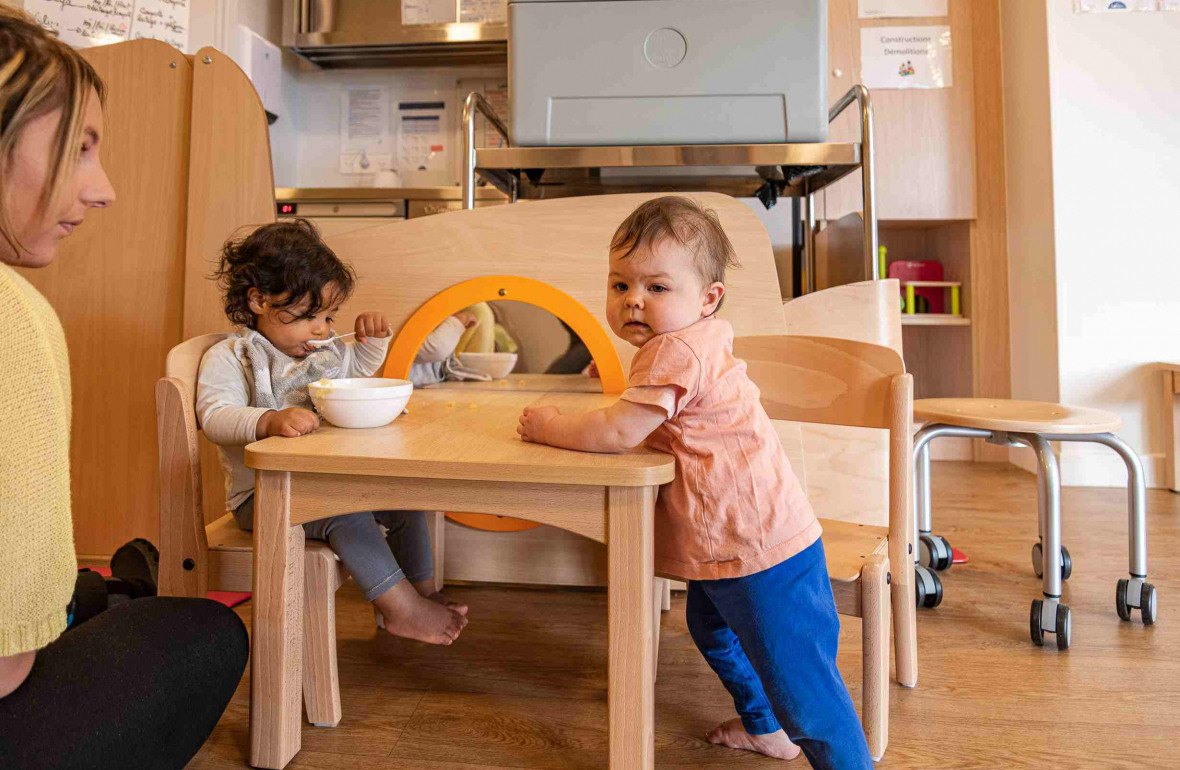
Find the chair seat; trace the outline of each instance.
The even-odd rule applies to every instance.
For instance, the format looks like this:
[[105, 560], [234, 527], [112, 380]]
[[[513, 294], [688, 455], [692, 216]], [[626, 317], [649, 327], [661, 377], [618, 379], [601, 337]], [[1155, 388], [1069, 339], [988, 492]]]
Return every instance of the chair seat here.
[[[206, 537], [209, 550], [223, 552], [253, 552], [252, 532], [241, 530], [234, 519], [233, 514], [228, 513], [206, 527]], [[312, 551], [327, 550], [335, 556], [326, 542], [307, 539], [305, 543], [305, 551]]]
[[914, 422], [939, 423], [976, 429], [1027, 433], [1082, 434], [1116, 432], [1122, 425], [1121, 418], [1115, 414], [1091, 408], [1069, 406], [1045, 402], [976, 398], [940, 398], [914, 400]]
[[878, 553], [887, 553], [888, 545], [888, 528], [826, 519], [819, 519], [823, 530], [822, 539], [824, 546], [829, 576], [832, 581], [849, 582], [857, 580], [868, 557]]

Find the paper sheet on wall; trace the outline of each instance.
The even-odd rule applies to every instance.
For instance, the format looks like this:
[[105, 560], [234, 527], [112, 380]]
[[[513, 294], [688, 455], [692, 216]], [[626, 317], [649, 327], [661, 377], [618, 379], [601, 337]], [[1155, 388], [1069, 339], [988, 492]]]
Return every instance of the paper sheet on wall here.
[[25, 0], [25, 8], [42, 26], [55, 34], [66, 43], [78, 48], [109, 44], [137, 39], [153, 39], [165, 41], [183, 51], [187, 51], [189, 38], [190, 0], [80, 0]]
[[503, 23], [507, 21], [507, 0], [460, 0], [459, 7], [459, 21], [463, 23], [496, 22]]
[[1127, 12], [1152, 12], [1164, 8], [1169, 0], [1119, 0], [1075, 0], [1074, 5], [1075, 13]]
[[407, 186], [429, 186], [451, 184], [452, 133], [453, 129], [447, 95], [436, 91], [423, 91], [408, 94], [396, 102], [397, 146], [396, 169]]
[[346, 88], [341, 95], [340, 152], [339, 171], [343, 174], [356, 174], [371, 175], [393, 168], [392, 143], [389, 116], [389, 90], [381, 87]]
[[918, 17], [944, 17], [948, 15], [948, 0], [858, 0], [859, 18]]
[[457, 0], [402, 0], [402, 26], [454, 23], [458, 18]]
[[875, 27], [861, 29], [862, 63], [861, 82], [870, 89], [916, 89], [949, 88], [953, 86], [951, 35], [950, 26], [919, 26], [915, 27]]

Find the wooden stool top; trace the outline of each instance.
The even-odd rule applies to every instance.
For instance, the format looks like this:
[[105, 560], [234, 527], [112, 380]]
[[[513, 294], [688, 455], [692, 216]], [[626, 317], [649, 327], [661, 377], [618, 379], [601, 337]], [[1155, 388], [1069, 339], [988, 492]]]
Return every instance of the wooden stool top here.
[[914, 400], [914, 422], [938, 423], [987, 430], [1032, 433], [1084, 434], [1114, 432], [1123, 425], [1119, 415], [1095, 409], [1043, 402], [977, 398], [940, 398]]

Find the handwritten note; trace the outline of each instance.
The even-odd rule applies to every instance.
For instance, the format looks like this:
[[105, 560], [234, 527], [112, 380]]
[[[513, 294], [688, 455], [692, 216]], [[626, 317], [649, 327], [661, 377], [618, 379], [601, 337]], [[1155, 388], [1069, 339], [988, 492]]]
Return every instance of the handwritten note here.
[[190, 0], [25, 0], [25, 9], [45, 28], [73, 47], [89, 47], [145, 38], [165, 41], [183, 51], [187, 50], [189, 37]]

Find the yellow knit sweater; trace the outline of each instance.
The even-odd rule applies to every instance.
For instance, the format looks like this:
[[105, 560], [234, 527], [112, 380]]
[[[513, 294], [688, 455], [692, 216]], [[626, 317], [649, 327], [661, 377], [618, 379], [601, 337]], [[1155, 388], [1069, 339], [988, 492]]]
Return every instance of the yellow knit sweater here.
[[65, 609], [71, 598], [76, 578], [70, 499], [69, 446], [71, 411], [70, 378], [66, 343], [59, 320], [45, 297], [7, 265], [0, 264], [0, 324], [5, 340], [0, 346], [0, 657], [42, 648], [58, 637], [67, 625]]

